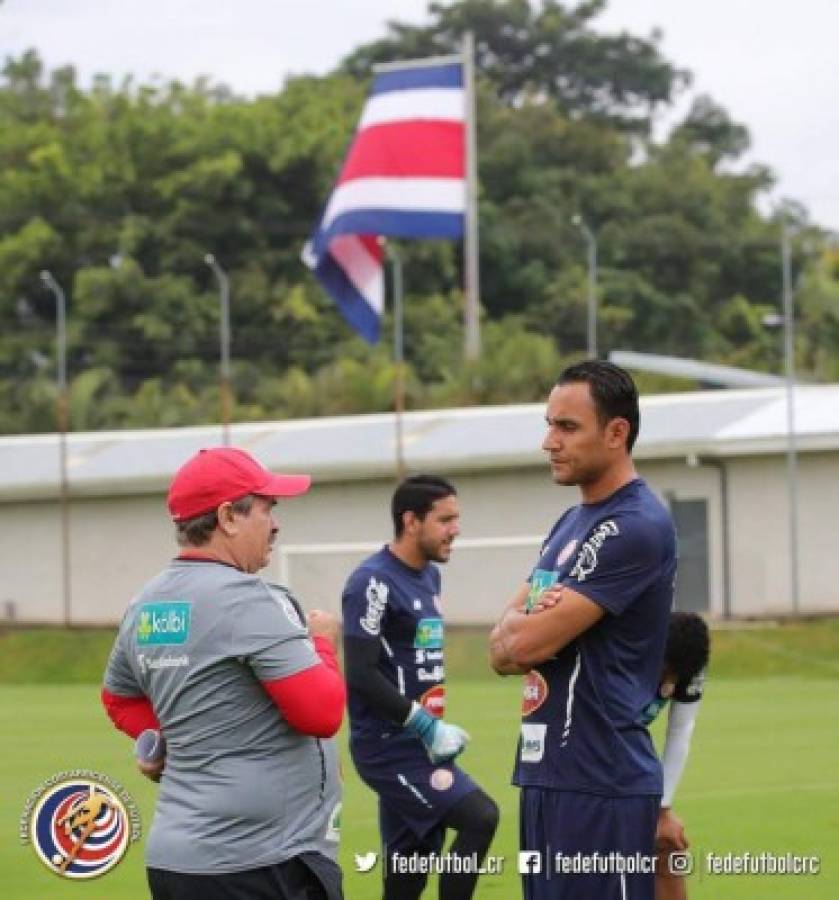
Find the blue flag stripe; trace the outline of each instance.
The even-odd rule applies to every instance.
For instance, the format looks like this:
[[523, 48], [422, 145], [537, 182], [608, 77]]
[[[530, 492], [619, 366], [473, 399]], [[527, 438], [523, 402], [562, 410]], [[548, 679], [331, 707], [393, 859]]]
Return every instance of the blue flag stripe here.
[[463, 88], [463, 67], [461, 63], [453, 63], [440, 66], [427, 66], [411, 69], [397, 70], [380, 73], [375, 77], [371, 91], [371, 95], [375, 95], [395, 91], [428, 88]]

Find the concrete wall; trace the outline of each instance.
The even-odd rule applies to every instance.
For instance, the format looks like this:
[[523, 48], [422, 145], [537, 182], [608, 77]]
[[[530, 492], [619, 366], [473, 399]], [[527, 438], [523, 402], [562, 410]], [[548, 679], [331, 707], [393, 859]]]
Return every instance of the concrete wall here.
[[[786, 461], [784, 457], [750, 457], [729, 461], [731, 517], [733, 524], [731, 537], [732, 591], [735, 598], [734, 612], [740, 616], [788, 615], [792, 612], [790, 565], [790, 535]], [[837, 548], [836, 510], [839, 499], [839, 453], [810, 453], [798, 457], [799, 563], [800, 606], [802, 612], [839, 611], [839, 555]]]
[[[461, 543], [443, 572], [444, 600], [450, 622], [492, 622], [533, 565], [542, 537], [564, 509], [576, 501], [576, 490], [553, 486], [547, 469], [525, 469], [455, 475], [463, 512]], [[130, 597], [177, 552], [162, 495], [73, 499], [71, 504], [72, 612], [75, 623], [117, 623]], [[785, 460], [782, 456], [727, 459], [729, 487], [731, 571], [731, 609], [734, 616], [778, 615], [790, 612], [787, 498]], [[56, 501], [3, 503], [6, 528], [0, 546], [0, 615], [8, 602], [15, 604], [17, 619], [35, 622], [62, 621], [60, 518]], [[393, 485], [390, 479], [317, 484], [309, 495], [280, 503], [281, 545], [363, 543], [377, 548], [390, 536], [389, 500]], [[803, 612], [839, 611], [839, 555], [836, 551], [835, 511], [839, 480], [839, 452], [800, 456], [800, 574]], [[711, 614], [722, 615], [724, 591], [720, 473], [717, 468], [676, 460], [641, 463], [640, 472], [663, 499], [704, 499], [708, 502]], [[306, 607], [319, 606], [338, 612], [342, 587], [347, 574], [370, 550], [288, 556], [289, 583]], [[464, 545], [469, 539], [527, 537], [533, 538], [526, 546], [473, 549]], [[277, 552], [265, 576], [279, 581], [282, 560]]]

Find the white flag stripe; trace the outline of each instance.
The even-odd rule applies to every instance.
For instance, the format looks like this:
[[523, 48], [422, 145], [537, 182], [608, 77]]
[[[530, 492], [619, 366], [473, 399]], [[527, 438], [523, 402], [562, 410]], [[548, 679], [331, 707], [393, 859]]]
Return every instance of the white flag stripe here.
[[338, 216], [347, 211], [370, 209], [383, 209], [403, 212], [464, 213], [466, 201], [465, 181], [461, 178], [355, 178], [339, 186], [334, 190], [320, 225], [321, 230], [327, 230]]
[[337, 236], [330, 244], [330, 252], [359, 293], [363, 295], [376, 314], [381, 315], [384, 308], [384, 283], [382, 265], [372, 257], [361, 240], [354, 235]]
[[464, 93], [462, 89], [427, 88], [421, 89], [389, 92], [371, 97], [365, 105], [358, 128], [360, 130], [369, 126], [411, 120], [447, 120], [463, 122], [465, 115]]

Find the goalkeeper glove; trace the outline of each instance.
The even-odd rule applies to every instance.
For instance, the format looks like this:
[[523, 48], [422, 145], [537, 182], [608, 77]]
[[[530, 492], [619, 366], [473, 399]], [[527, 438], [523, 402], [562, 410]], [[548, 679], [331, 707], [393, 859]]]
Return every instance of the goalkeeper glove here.
[[469, 739], [469, 735], [462, 729], [457, 726], [449, 724], [433, 716], [414, 700], [409, 715], [404, 724], [406, 730], [418, 738], [424, 745], [432, 764], [438, 764], [451, 761], [464, 750]]

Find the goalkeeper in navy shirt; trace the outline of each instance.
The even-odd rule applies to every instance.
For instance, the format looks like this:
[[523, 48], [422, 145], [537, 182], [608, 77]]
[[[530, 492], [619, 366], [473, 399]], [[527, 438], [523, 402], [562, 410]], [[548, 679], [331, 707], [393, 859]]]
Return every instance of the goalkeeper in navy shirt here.
[[504, 612], [491, 637], [491, 664], [500, 675], [525, 674], [521, 729], [513, 782], [520, 787], [520, 849], [540, 855], [523, 878], [525, 900], [653, 900], [655, 836], [662, 792], [662, 769], [641, 714], [659, 687], [676, 569], [675, 536], [670, 515], [635, 471], [630, 454], [640, 425], [637, 391], [629, 375], [613, 364], [591, 360], [565, 369], [548, 399], [544, 445], [556, 484], [579, 486], [583, 502], [565, 511], [548, 535], [537, 563]]
[[344, 652], [351, 726], [350, 751], [359, 776], [379, 796], [379, 820], [383, 841], [384, 900], [410, 900], [421, 896], [428, 874], [401, 872], [394, 860], [441, 853], [447, 828], [457, 833], [447, 852], [467, 863], [440, 875], [440, 900], [469, 900], [475, 889], [477, 877], [475, 862], [483, 861], [497, 826], [498, 807], [453, 760], [467, 747], [468, 735], [460, 728], [445, 721], [444, 625], [440, 605], [440, 573], [435, 563], [446, 563], [459, 530], [459, 508], [455, 488], [441, 477], [417, 476], [403, 480], [393, 495], [391, 506], [394, 540], [365, 561], [350, 575], [343, 594]]

